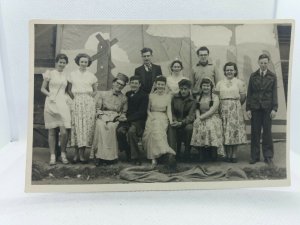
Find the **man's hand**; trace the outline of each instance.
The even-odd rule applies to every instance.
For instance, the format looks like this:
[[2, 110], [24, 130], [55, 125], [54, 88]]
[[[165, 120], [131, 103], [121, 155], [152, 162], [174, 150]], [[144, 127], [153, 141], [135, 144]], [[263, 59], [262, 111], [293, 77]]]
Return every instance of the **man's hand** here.
[[250, 110], [246, 112], [249, 119], [253, 118], [252, 117], [252, 114]]
[[172, 128], [173, 127], [180, 127], [182, 124], [182, 122], [174, 121], [171, 123]]
[[273, 119], [276, 117], [276, 111], [272, 110], [270, 114], [270, 118]]

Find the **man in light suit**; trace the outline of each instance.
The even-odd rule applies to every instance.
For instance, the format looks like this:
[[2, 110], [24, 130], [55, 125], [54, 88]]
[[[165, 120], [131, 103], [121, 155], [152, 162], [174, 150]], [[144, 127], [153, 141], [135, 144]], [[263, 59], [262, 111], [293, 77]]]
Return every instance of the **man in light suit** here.
[[268, 55], [262, 53], [258, 59], [259, 68], [256, 72], [252, 73], [249, 80], [247, 97], [246, 108], [247, 114], [251, 121], [251, 157], [250, 164], [254, 164], [260, 160], [260, 147], [261, 129], [263, 129], [262, 142], [262, 149], [264, 160], [268, 165], [274, 165], [272, 160], [274, 153], [273, 146], [272, 133], [271, 129], [272, 125], [272, 119], [274, 119], [278, 108], [277, 85], [277, 76], [268, 69], [270, 59]]
[[150, 93], [154, 82], [156, 77], [160, 75], [162, 75], [162, 73], [160, 65], [156, 65], [152, 63], [153, 51], [151, 48], [146, 48], [146, 47], [141, 50], [141, 54], [143, 61], [143, 65], [135, 69], [134, 75], [139, 76], [141, 81], [141, 89], [148, 94]]

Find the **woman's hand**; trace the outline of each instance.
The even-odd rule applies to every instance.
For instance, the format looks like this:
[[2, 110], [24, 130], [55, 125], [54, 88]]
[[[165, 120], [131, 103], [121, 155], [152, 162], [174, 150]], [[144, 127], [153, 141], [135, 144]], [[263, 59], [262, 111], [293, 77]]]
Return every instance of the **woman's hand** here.
[[49, 100], [52, 102], [55, 102], [55, 96], [50, 94], [49, 96]]

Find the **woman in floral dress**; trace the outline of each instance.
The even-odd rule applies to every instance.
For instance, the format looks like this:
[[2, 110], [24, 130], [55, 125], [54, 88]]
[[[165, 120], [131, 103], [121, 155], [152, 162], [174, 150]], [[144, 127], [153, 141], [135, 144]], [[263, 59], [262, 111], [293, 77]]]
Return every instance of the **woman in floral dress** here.
[[75, 154], [73, 159], [73, 163], [87, 163], [87, 160], [85, 160], [84, 155], [86, 147], [91, 147], [94, 132], [95, 124], [95, 104], [94, 97], [96, 93], [97, 85], [97, 79], [95, 75], [86, 69], [91, 65], [91, 58], [89, 55], [80, 53], [76, 56], [75, 61], [79, 68], [78, 70], [71, 72], [71, 73], [68, 79], [69, 82], [68, 89], [70, 95], [73, 99], [72, 110], [71, 118], [72, 117], [71, 141], [71, 145], [75, 147]]
[[[48, 129], [48, 140], [50, 152], [50, 165], [55, 165], [56, 163], [55, 149], [56, 139], [56, 128], [59, 128], [59, 132], [61, 151], [61, 159], [64, 164], [67, 164], [68, 162], [66, 155], [66, 145], [68, 137], [68, 133], [67, 129], [71, 128], [71, 122], [70, 109], [67, 103], [69, 98], [70, 97], [66, 95], [65, 91], [67, 84], [67, 75], [64, 71], [65, 66], [68, 64], [68, 57], [64, 54], [58, 54], [55, 60], [56, 64], [56, 68], [50, 71], [48, 70], [43, 74], [43, 78], [44, 78], [41, 89], [41, 92], [47, 96], [45, 101], [44, 114], [45, 128]], [[46, 89], [49, 85], [49, 90]]]
[[215, 91], [219, 96], [220, 100], [220, 111], [222, 120], [224, 140], [225, 151], [226, 155], [225, 161], [235, 163], [237, 162], [237, 158], [236, 154], [238, 145], [246, 143], [246, 133], [243, 113], [241, 105], [245, 102], [246, 98], [246, 90], [244, 82], [235, 77], [238, 75], [238, 69], [236, 64], [231, 62], [227, 62], [224, 66], [223, 70], [226, 78], [218, 82]]
[[204, 161], [208, 158], [211, 158], [214, 162], [217, 158], [217, 154], [223, 155], [223, 144], [222, 123], [218, 112], [219, 104], [219, 100], [218, 96], [212, 93], [213, 89], [213, 82], [208, 78], [203, 78], [200, 87], [202, 91], [199, 97], [196, 112], [196, 119], [193, 125], [193, 132], [191, 142], [192, 146], [199, 150], [200, 161]]

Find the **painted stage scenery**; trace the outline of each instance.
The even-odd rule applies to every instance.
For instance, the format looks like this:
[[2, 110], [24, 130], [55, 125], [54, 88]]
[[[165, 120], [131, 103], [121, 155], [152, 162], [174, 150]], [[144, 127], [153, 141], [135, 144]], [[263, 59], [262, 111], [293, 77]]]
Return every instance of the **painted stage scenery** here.
[[70, 22], [57, 24], [36, 23], [32, 24], [33, 44], [32, 75], [33, 101], [33, 113], [32, 136], [30, 154], [30, 182], [32, 186], [61, 185], [121, 184], [179, 183], [183, 182], [199, 184], [198, 189], [204, 183], [241, 181], [241, 187], [243, 182], [288, 180], [287, 118], [289, 69], [293, 26], [290, 22], [250, 23], [242, 23], [226, 24], [222, 23], [168, 24], [151, 23], [127, 24], [74, 24]]

